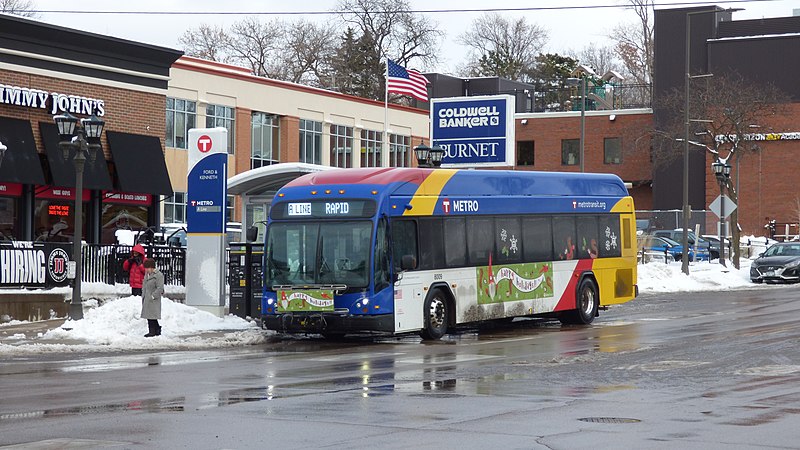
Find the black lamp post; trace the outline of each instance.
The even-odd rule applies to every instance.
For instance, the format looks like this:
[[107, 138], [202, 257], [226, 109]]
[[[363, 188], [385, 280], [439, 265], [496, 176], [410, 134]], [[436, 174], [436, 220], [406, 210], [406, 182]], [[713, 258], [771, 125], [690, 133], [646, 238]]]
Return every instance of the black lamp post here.
[[75, 277], [73, 285], [73, 291], [69, 309], [69, 315], [72, 320], [78, 320], [83, 318], [83, 312], [81, 294], [82, 262], [82, 227], [83, 179], [84, 166], [87, 160], [90, 164], [94, 162], [101, 147], [100, 138], [105, 123], [94, 114], [88, 119], [80, 120], [82, 126], [78, 126], [78, 119], [68, 112], [54, 117], [60, 137], [59, 145], [65, 162], [72, 159], [75, 169], [76, 178], [75, 183], [76, 192], [75, 197], [76, 204], [75, 211], [73, 245], [73, 260], [75, 264]]
[[718, 160], [712, 163], [712, 170], [718, 182], [720, 189], [720, 223], [718, 237], [720, 244], [720, 257], [719, 255], [720, 264], [726, 267], [725, 258], [725, 242], [724, 238], [727, 236], [725, 206], [725, 189], [730, 179], [731, 165], [726, 162], [728, 161]]
[[434, 168], [440, 166], [445, 152], [444, 149], [439, 146], [434, 146], [433, 148], [426, 146], [423, 142], [420, 145], [414, 148], [415, 155], [418, 163], [418, 167], [423, 168]]

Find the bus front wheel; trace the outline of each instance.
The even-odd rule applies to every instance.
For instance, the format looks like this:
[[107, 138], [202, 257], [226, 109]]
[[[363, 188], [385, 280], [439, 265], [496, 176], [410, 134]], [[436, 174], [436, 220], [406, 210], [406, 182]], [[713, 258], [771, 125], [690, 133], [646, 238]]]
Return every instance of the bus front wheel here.
[[587, 277], [582, 280], [576, 292], [576, 309], [562, 314], [559, 320], [565, 324], [575, 324], [586, 325], [591, 324], [597, 315], [599, 304], [599, 299], [597, 287], [593, 280]]
[[447, 299], [444, 293], [441, 289], [433, 289], [426, 298], [423, 308], [424, 320], [424, 326], [420, 334], [424, 340], [438, 340], [446, 333], [448, 325], [450, 312]]

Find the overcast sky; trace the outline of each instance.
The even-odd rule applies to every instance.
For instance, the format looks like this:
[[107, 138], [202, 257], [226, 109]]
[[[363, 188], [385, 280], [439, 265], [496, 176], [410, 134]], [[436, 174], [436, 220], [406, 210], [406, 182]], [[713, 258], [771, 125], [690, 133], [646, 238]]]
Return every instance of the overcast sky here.
[[[65, 14], [46, 13], [41, 15], [40, 20], [63, 26], [179, 49], [178, 38], [185, 30], [203, 23], [211, 23], [226, 26], [244, 17], [235, 15], [155, 15]], [[607, 35], [616, 24], [622, 21], [636, 22], [636, 16], [632, 11], [619, 8], [595, 8], [591, 9], [568, 9], [545, 11], [507, 12], [502, 14], [515, 18], [523, 16], [549, 30], [549, 41], [545, 49], [549, 52], [567, 53], [570, 49], [579, 50], [589, 43], [608, 45]], [[60, 0], [35, 0], [40, 10], [159, 11], [324, 11], [333, 9], [337, 0], [307, 0], [303, 2], [235, 0], [220, 1], [202, 0], [140, 0], [136, 2], [110, 2], [106, 0], [86, 0], [66, 4]], [[619, 5], [625, 4], [625, 0], [508, 0], [488, 2], [484, 0], [409, 0], [413, 10], [476, 9], [495, 7], [514, 8]], [[480, 13], [449, 12], [445, 13], [428, 13], [446, 34], [441, 50], [439, 67], [421, 68], [450, 74], [466, 55], [466, 49], [454, 41]], [[744, 7], [744, 11], [734, 13], [734, 20], [791, 16], [794, 9], [800, 9], [798, 0], [777, 0], [773, 1], [755, 1], [733, 4], [709, 2], [724, 7]], [[285, 20], [295, 20], [301, 17], [311, 20], [336, 20], [335, 16], [292, 16], [278, 16]], [[682, 0], [656, 0], [657, 5], [677, 3]], [[260, 16], [267, 20], [276, 16]], [[669, 6], [655, 6], [659, 9]]]

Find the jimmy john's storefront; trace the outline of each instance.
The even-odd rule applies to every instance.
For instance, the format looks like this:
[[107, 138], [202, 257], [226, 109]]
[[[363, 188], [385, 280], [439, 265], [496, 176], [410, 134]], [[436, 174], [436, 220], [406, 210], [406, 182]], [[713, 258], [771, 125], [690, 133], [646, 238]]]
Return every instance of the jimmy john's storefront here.
[[[55, 26], [17, 17], [0, 15], [0, 243], [70, 244], [75, 234], [76, 172], [72, 154], [64, 152], [53, 116], [67, 112], [83, 120], [93, 114], [105, 122], [98, 151], [88, 157], [83, 172], [82, 238], [89, 243], [114, 244], [117, 230], [140, 230], [159, 224], [160, 196], [172, 194], [163, 148], [167, 84], [171, 65], [182, 53], [178, 51]], [[3, 260], [0, 252], [0, 286], [5, 282]], [[37, 260], [38, 256], [19, 256], [19, 261]], [[15, 279], [25, 279], [24, 270]]]

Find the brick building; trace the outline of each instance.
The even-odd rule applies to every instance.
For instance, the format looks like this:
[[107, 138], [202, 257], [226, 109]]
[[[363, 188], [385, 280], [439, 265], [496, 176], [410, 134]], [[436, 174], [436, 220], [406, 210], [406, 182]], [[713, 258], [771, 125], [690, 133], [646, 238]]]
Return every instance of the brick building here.
[[[82, 119], [95, 112], [106, 124], [101, 138], [102, 152], [93, 163], [88, 162], [84, 171], [84, 203], [83, 234], [88, 242], [113, 242], [115, 229], [130, 227], [141, 228], [158, 224], [160, 210], [159, 195], [171, 192], [163, 155], [162, 141], [165, 131], [163, 113], [170, 65], [182, 54], [177, 51], [59, 27], [12, 16], [0, 15], [0, 142], [6, 148], [0, 161], [0, 230], [6, 239], [69, 242], [73, 234], [75, 197], [75, 171], [72, 161], [62, 155], [53, 116], [68, 111]], [[142, 174], [142, 167], [147, 167], [147, 177]]]

